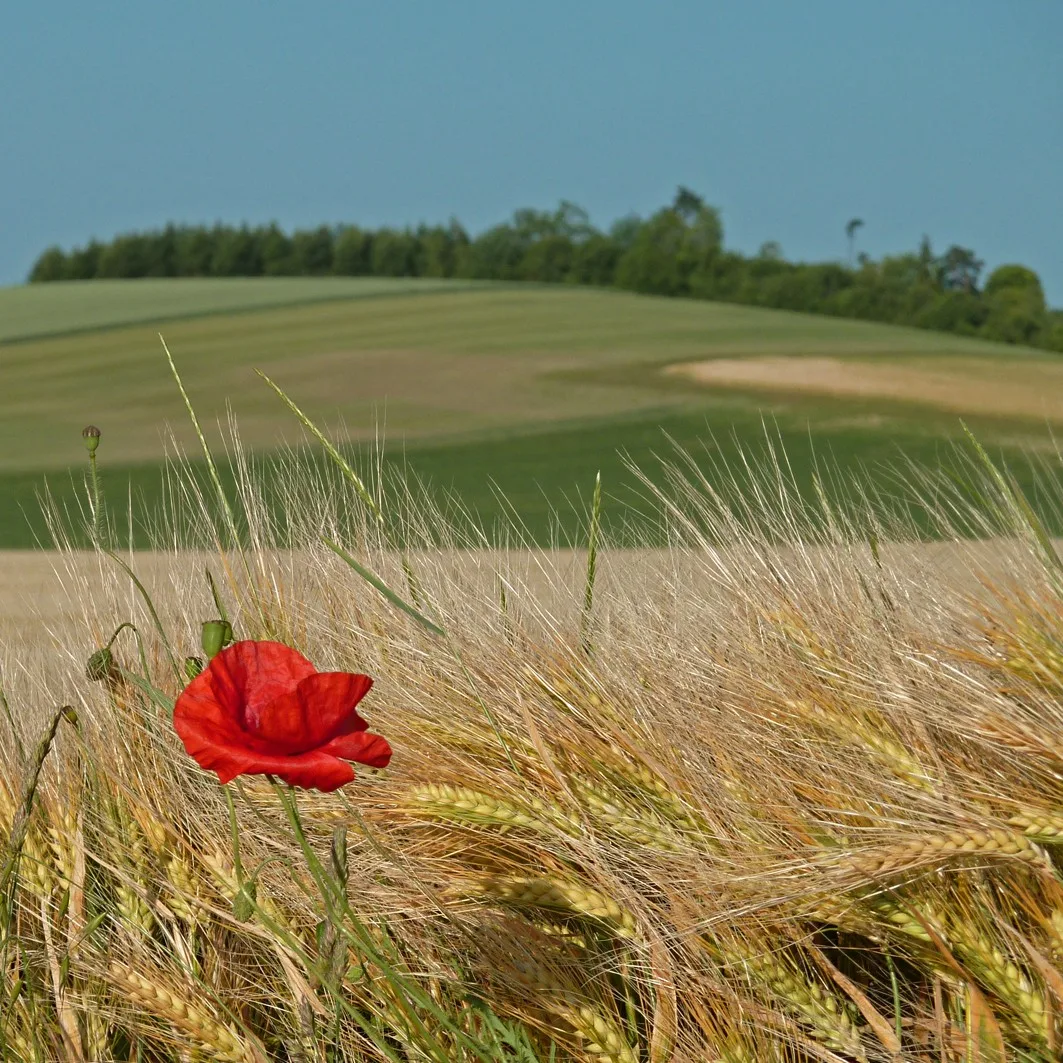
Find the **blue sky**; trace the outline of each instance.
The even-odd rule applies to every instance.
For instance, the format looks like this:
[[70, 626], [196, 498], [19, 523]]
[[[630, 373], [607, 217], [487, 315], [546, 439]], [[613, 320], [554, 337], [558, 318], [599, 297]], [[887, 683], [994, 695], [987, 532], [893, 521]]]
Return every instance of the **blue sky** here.
[[7, 0], [0, 44], [0, 284], [22, 281], [39, 250], [167, 222], [278, 221], [287, 227], [337, 221], [399, 225], [457, 217], [476, 232], [522, 206], [552, 207], [562, 197], [577, 201], [602, 225], [627, 212], [650, 213], [685, 183], [722, 210], [727, 245], [748, 252], [774, 238], [790, 258], [812, 260], [845, 256], [844, 224], [853, 215], [866, 219], [859, 245], [873, 255], [911, 249], [926, 232], [940, 250], [953, 242], [972, 247], [990, 266], [1019, 260], [1040, 272], [1051, 304], [1063, 307], [1063, 3], [1058, 0], [975, 0], [644, 2], [582, 0], [517, 4], [470, 0], [383, 3], [220, 0], [170, 3]]

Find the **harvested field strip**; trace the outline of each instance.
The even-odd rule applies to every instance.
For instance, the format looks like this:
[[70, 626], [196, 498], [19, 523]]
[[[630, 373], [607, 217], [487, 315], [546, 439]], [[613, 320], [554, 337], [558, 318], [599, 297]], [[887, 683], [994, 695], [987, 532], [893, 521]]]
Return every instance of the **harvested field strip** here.
[[1004, 361], [926, 358], [908, 365], [902, 359], [883, 364], [861, 359], [768, 356], [741, 358], [722, 358], [668, 367], [664, 373], [716, 388], [762, 389], [865, 399], [886, 399], [929, 405], [945, 410], [1049, 421], [1063, 420], [1063, 360], [1047, 361], [1024, 366], [1019, 374]]

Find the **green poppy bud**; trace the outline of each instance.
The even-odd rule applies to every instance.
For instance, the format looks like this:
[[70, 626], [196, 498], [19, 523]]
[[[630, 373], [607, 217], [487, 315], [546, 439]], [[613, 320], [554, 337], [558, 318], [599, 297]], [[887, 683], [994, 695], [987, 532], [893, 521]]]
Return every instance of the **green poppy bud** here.
[[196, 656], [189, 656], [184, 659], [184, 669], [186, 676], [190, 681], [194, 679], [203, 671], [204, 663], [200, 657]]
[[252, 879], [243, 883], [233, 899], [232, 908], [234, 917], [241, 922], [248, 922], [254, 914], [257, 895], [257, 883]]
[[101, 432], [99, 428], [93, 425], [88, 425], [83, 430], [82, 434], [85, 445], [90, 454], [95, 452], [100, 442]]
[[112, 653], [109, 648], [101, 648], [94, 652], [89, 658], [86, 665], [86, 674], [88, 679], [95, 682], [103, 682], [117, 677], [117, 670]]
[[211, 620], [202, 623], [201, 645], [208, 661], [218, 654], [225, 645], [232, 641], [232, 629], [228, 622], [223, 620]]

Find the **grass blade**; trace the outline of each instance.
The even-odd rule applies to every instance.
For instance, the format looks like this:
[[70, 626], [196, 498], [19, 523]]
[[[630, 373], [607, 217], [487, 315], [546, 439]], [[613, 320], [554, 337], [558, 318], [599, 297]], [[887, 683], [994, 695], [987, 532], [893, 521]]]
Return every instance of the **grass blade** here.
[[239, 542], [236, 526], [235, 515], [221, 482], [217, 468], [198, 419], [164, 338], [159, 336], [171, 370], [200, 443], [210, 475], [225, 513], [233, 545]]
[[1000, 492], [1004, 505], [1017, 531], [1025, 531], [1038, 549], [1057, 583], [1063, 571], [1063, 564], [1057, 552], [1046, 527], [1021, 491], [1004, 476], [966, 424], [961, 420], [961, 425], [981, 464]]
[[599, 470], [596, 476], [590, 520], [584, 596], [580, 625], [581, 645], [585, 653], [590, 653], [589, 633], [597, 568], [597, 560], [600, 535], [601, 513], [601, 475]]
[[365, 505], [379, 523], [384, 523], [383, 513], [363, 481], [338, 450], [290, 397], [269, 377], [259, 369], [255, 369], [256, 374], [268, 384], [295, 415], [309, 432], [317, 439], [348, 480], [352, 484]]
[[323, 536], [322, 541], [353, 570], [376, 589], [392, 604], [410, 616], [432, 633], [445, 638], [446, 633], [444, 629], [432, 621], [392, 591], [382, 580], [356, 560], [338, 544]]

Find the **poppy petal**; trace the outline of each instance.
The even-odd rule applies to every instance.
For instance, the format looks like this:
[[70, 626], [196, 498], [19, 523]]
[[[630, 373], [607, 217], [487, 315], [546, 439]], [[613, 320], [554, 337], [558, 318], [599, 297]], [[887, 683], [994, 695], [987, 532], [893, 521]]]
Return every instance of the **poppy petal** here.
[[338, 736], [320, 748], [321, 752], [333, 755], [348, 761], [353, 761], [376, 768], [385, 768], [391, 759], [392, 751], [388, 742], [382, 737], [366, 731], [360, 731]]
[[315, 674], [316, 670], [308, 660], [292, 648], [278, 642], [245, 640], [232, 645], [213, 658], [204, 673], [212, 676], [214, 692], [220, 702], [239, 716], [243, 728], [255, 732], [257, 721], [269, 703], [296, 688], [301, 681]]
[[373, 684], [368, 676], [349, 673], [318, 673], [306, 658], [280, 643], [243, 641], [219, 653], [199, 676], [192, 680], [174, 703], [173, 724], [189, 755], [204, 768], [215, 772], [223, 784], [245, 773], [274, 775], [288, 784], [330, 792], [352, 781], [355, 776], [351, 761], [384, 768], [391, 758], [391, 748], [382, 737], [366, 732], [367, 723], [354, 708]]
[[353, 781], [356, 776], [352, 765], [338, 758], [327, 754], [319, 750], [297, 756], [280, 758], [285, 763], [274, 773], [288, 785], [308, 789], [312, 788], [326, 793], [332, 792]]
[[278, 696], [261, 709], [254, 726], [254, 733], [280, 750], [297, 753], [322, 746], [337, 735], [365, 729], [368, 725], [354, 709], [372, 685], [371, 678], [364, 675], [340, 672], [316, 673], [301, 680], [295, 689]]
[[354, 780], [355, 774], [352, 765], [334, 756], [317, 750], [295, 756], [255, 753], [241, 746], [213, 744], [202, 749], [196, 759], [201, 766], [217, 773], [220, 783], [225, 784], [240, 775], [251, 774], [271, 774], [292, 786], [331, 792]]

